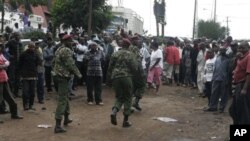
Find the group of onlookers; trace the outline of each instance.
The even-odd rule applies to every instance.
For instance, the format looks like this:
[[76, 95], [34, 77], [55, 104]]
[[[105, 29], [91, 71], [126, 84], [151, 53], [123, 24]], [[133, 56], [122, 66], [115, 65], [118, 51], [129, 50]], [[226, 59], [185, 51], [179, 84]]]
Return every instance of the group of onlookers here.
[[[102, 85], [107, 83], [107, 75], [111, 57], [116, 52], [122, 49], [123, 39], [129, 39], [130, 51], [134, 53], [136, 59], [140, 64], [139, 71], [142, 75], [140, 81], [147, 82], [147, 88], [156, 88], [156, 94], [159, 94], [159, 89], [163, 80], [163, 84], [171, 85], [175, 82], [178, 86], [198, 88], [200, 96], [204, 97], [208, 97], [208, 107], [204, 111], [217, 111], [224, 112], [229, 97], [238, 92], [240, 88], [236, 87], [238, 83], [248, 83], [248, 77], [243, 78], [243, 75], [247, 76], [248, 72], [243, 73], [248, 66], [247, 60], [248, 52], [242, 53], [240, 49], [244, 48], [246, 51], [250, 45], [246, 42], [241, 43], [234, 41], [231, 36], [227, 37], [225, 41], [212, 41], [205, 38], [197, 39], [192, 42], [188, 40], [181, 41], [177, 38], [164, 38], [160, 43], [159, 38], [147, 38], [137, 34], [135, 36], [122, 34], [110, 35], [106, 34], [89, 36], [82, 34], [72, 33], [69, 35], [73, 40], [72, 46], [73, 56], [76, 65], [83, 77], [81, 79], [71, 74], [68, 88], [70, 97], [74, 96], [74, 90], [79, 86], [86, 84], [87, 90], [87, 103], [90, 105], [94, 104], [103, 105], [102, 92]], [[20, 40], [20, 33], [14, 31], [7, 40], [1, 35], [0, 83], [0, 90], [16, 97], [20, 97], [19, 88], [22, 87], [22, 92], [23, 106], [24, 110], [34, 110], [34, 102], [36, 92], [39, 103], [43, 104], [45, 99], [45, 94], [53, 91], [53, 85], [55, 91], [58, 91], [58, 86], [56, 80], [53, 81], [54, 72], [53, 68], [56, 50], [63, 46], [64, 38], [67, 33], [60, 33], [58, 36], [60, 41], [56, 43], [53, 38], [51, 33], [47, 33], [42, 42], [37, 39], [33, 39], [24, 47]], [[5, 112], [5, 104], [4, 100], [9, 103], [10, 111], [14, 111], [12, 115], [17, 118], [19, 117], [15, 109], [16, 105], [13, 99], [1, 95], [0, 108], [1, 112]], [[133, 92], [135, 94], [139, 91], [136, 99], [137, 104], [133, 105], [138, 109], [141, 109], [138, 103], [142, 96], [144, 86], [142, 82]], [[243, 93], [248, 90], [248, 84], [242, 86]], [[47, 91], [44, 91], [44, 84], [46, 84]], [[133, 79], [135, 85], [137, 85], [136, 79]], [[235, 103], [236, 99], [232, 109], [237, 107]], [[242, 57], [244, 61], [241, 61]]]

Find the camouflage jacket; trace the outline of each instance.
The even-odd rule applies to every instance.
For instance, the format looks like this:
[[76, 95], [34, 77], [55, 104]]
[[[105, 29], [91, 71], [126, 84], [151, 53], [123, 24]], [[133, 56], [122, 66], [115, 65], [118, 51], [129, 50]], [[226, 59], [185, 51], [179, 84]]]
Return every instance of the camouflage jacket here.
[[73, 59], [73, 51], [67, 47], [63, 46], [60, 46], [55, 53], [55, 56], [53, 64], [53, 71], [54, 75], [61, 76], [61, 77], [70, 78], [72, 74], [79, 76], [77, 77], [82, 77], [82, 76], [75, 64], [75, 61]]
[[108, 80], [125, 77], [132, 77], [134, 73], [137, 69], [137, 62], [134, 55], [127, 49], [122, 49], [114, 53], [111, 57], [109, 66], [108, 71], [107, 78]]
[[140, 49], [136, 46], [132, 45], [129, 47], [129, 51], [131, 51], [135, 56], [137, 61], [140, 62], [142, 61], [142, 55], [140, 53]]

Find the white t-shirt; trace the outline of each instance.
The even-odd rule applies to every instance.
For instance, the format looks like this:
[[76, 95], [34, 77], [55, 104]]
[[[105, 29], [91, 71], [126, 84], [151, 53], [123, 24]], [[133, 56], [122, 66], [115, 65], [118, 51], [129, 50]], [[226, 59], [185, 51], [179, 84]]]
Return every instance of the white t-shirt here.
[[[88, 48], [88, 47], [84, 45], [79, 44], [75, 47], [80, 51], [85, 52], [87, 52]], [[77, 52], [76, 56], [76, 60], [80, 62], [82, 62], [84, 57], [84, 54], [78, 54]]]
[[182, 59], [182, 55], [183, 49], [180, 47], [178, 48], [179, 52], [180, 59]]
[[205, 82], [211, 82], [212, 81], [213, 73], [214, 70], [216, 57], [212, 58], [214, 59], [208, 59], [205, 64], [205, 75], [204, 76]]
[[161, 50], [159, 49], [158, 48], [155, 52], [154, 49], [151, 54], [150, 61], [150, 67], [152, 67], [156, 62], [158, 58], [161, 58], [160, 62], [154, 67], [161, 67], [163, 70], [163, 54]]

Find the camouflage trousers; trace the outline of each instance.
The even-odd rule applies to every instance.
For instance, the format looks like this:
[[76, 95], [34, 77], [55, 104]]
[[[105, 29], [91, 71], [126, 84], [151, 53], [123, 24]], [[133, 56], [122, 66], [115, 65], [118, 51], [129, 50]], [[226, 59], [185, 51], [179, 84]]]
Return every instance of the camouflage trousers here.
[[58, 101], [55, 115], [55, 119], [62, 119], [62, 117], [66, 114], [70, 114], [69, 95], [68, 97], [69, 93], [69, 91], [68, 87], [69, 83], [69, 79], [57, 76], [56, 77], [55, 75], [54, 80], [55, 78], [58, 84]]
[[146, 76], [144, 71], [141, 65], [140, 66], [139, 64], [138, 69], [134, 75], [133, 80], [133, 93], [134, 97], [141, 99], [142, 98], [146, 88]]
[[116, 96], [116, 98], [115, 103], [113, 108], [115, 108], [119, 111], [121, 108], [123, 104], [124, 106], [124, 115], [128, 115], [128, 117], [131, 113], [132, 99], [132, 87], [133, 89], [132, 78], [130, 77], [123, 77], [125, 78], [120, 78], [114, 79], [112, 83]]

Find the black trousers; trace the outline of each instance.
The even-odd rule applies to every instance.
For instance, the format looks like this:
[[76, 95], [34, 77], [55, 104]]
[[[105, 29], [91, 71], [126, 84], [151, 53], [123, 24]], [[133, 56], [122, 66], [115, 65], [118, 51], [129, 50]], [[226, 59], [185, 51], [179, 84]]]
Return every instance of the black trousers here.
[[9, 79], [10, 83], [11, 92], [16, 96], [18, 96], [19, 89], [20, 83], [20, 76], [18, 68], [17, 69], [18, 63], [16, 62], [11, 62], [7, 72], [8, 72]]
[[95, 100], [96, 104], [100, 104], [98, 103], [102, 102], [101, 94], [102, 92], [102, 77], [98, 76], [88, 76], [87, 79], [87, 101], [89, 102], [93, 102], [94, 100], [93, 96], [93, 92], [94, 92]]
[[3, 99], [1, 103], [0, 101], [0, 113], [7, 111], [6, 110], [6, 105]]
[[0, 94], [3, 96], [0, 96], [4, 99], [1, 100], [0, 98], [0, 104], [2, 100], [2, 102], [6, 101], [9, 106], [10, 111], [12, 116], [18, 115], [17, 114], [17, 105], [12, 95], [8, 82], [3, 82], [5, 83], [0, 83]]
[[231, 118], [232, 116], [233, 122], [236, 126], [237, 125], [245, 124], [250, 125], [250, 94], [248, 89], [246, 95], [241, 95], [241, 91], [244, 85], [244, 82], [236, 85], [235, 92], [233, 96], [233, 101], [230, 107], [229, 111]]
[[106, 78], [109, 65], [110, 60], [106, 60], [104, 63], [103, 68], [103, 83], [106, 83]]
[[212, 82], [206, 82], [205, 85], [205, 93], [208, 98], [208, 106], [210, 104], [210, 100], [212, 91]]
[[45, 81], [47, 89], [47, 91], [52, 91], [52, 87], [51, 82], [52, 84], [52, 78], [51, 74], [52, 68], [51, 66], [45, 66]]
[[[82, 85], [84, 81], [84, 78], [83, 77], [79, 79], [76, 75], [74, 78], [73, 86], [74, 84], [74, 86], [81, 85]], [[76, 61], [76, 65], [82, 75], [84, 74], [84, 63], [82, 62]]]
[[24, 107], [29, 106], [30, 109], [34, 104], [35, 92], [36, 84], [36, 80], [24, 80], [22, 81], [23, 83], [23, 96], [22, 94], [23, 101], [23, 105]]

